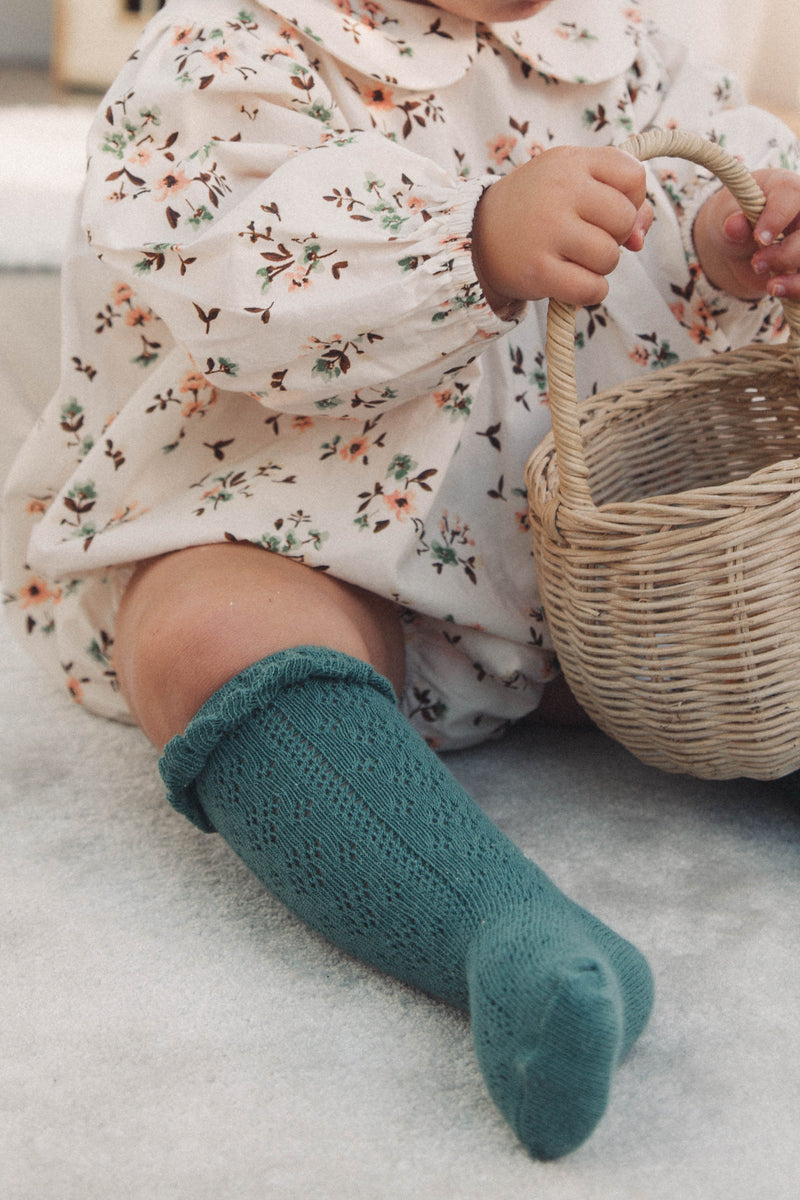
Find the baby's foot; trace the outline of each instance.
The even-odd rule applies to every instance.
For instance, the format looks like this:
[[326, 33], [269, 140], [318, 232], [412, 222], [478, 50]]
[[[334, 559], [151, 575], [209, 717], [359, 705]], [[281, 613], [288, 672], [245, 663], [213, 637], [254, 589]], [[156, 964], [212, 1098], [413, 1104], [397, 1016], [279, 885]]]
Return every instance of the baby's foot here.
[[[546, 934], [526, 912], [517, 910], [481, 930], [473, 945], [470, 966], [470, 1011], [477, 1054], [490, 1094], [532, 1156], [544, 1160], [557, 1158], [576, 1148], [590, 1135], [606, 1109], [613, 1072], [632, 1038], [626, 1026], [635, 1011], [638, 1029], [644, 1024], [652, 995], [649, 967], [631, 946], [624, 981], [601, 949], [587, 938], [581, 922], [558, 923]], [[623, 986], [639, 992], [638, 998], [626, 1005]]]

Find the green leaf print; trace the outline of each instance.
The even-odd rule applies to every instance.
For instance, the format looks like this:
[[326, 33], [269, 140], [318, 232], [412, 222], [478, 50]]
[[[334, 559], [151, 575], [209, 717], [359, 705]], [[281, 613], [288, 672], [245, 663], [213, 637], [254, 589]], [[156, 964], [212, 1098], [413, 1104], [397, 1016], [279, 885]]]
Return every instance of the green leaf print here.
[[76, 397], [72, 397], [68, 402], [61, 406], [61, 427], [73, 433], [83, 425], [83, 416], [84, 410]]
[[397, 481], [402, 481], [408, 478], [418, 465], [408, 454], [395, 454], [390, 463], [386, 473], [386, 477], [395, 479]]
[[[474, 553], [475, 543], [468, 525], [457, 516], [453, 517], [446, 510], [439, 521], [439, 529], [442, 540], [437, 539], [428, 544], [422, 523], [415, 520], [419, 543], [417, 554], [431, 554], [431, 564], [440, 576], [445, 568], [457, 567], [461, 569], [472, 584], [477, 586], [477, 570], [479, 565]], [[460, 553], [460, 548], [464, 549], [465, 553]]]
[[201, 222], [208, 221], [213, 221], [214, 215], [207, 209], [205, 205], [201, 205], [196, 209], [191, 217], [187, 218], [189, 224], [196, 228], [200, 226]]
[[90, 511], [94, 506], [97, 500], [96, 486], [92, 480], [82, 484], [76, 484], [68, 493], [64, 503], [67, 508], [76, 513], [84, 513]]
[[440, 562], [442, 566], [458, 566], [458, 557], [455, 551], [452, 547], [444, 546], [439, 542], [433, 541], [431, 544], [431, 551], [436, 559]]
[[670, 342], [665, 339], [660, 339], [654, 331], [650, 334], [642, 334], [638, 335], [641, 340], [630, 354], [630, 358], [636, 363], [643, 366], [648, 366], [652, 369], [661, 369], [679, 363], [679, 356], [671, 350]]
[[333, 115], [332, 110], [326, 107], [321, 100], [315, 100], [311, 106], [304, 110], [307, 115], [324, 123], [329, 123]]
[[381, 217], [381, 227], [396, 234], [401, 228], [403, 224], [407, 222], [409, 218], [401, 216], [400, 212], [392, 205], [385, 201], [381, 200], [378, 204], [369, 208], [370, 211], [375, 213]]

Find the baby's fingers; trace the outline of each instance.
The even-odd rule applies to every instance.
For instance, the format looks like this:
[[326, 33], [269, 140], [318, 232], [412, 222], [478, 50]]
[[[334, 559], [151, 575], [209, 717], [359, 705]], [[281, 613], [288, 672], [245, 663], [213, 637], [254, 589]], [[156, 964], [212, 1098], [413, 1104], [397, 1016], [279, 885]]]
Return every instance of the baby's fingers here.
[[638, 211], [633, 229], [624, 245], [627, 250], [638, 251], [642, 249], [647, 234], [653, 222], [654, 212], [649, 202], [645, 202]]
[[[751, 265], [755, 274], [763, 279], [766, 290], [773, 296], [800, 299], [800, 228], [796, 228], [793, 232], [788, 233], [782, 240], [764, 249], [759, 249], [752, 258]], [[800, 225], [799, 221], [791, 225]]]
[[800, 176], [784, 171], [767, 171], [756, 172], [755, 176], [766, 194], [766, 204], [754, 228], [755, 239], [758, 244], [765, 247], [773, 244], [779, 237], [800, 227]]
[[792, 275], [780, 276], [774, 276], [769, 282], [767, 286], [767, 290], [770, 295], [781, 300], [786, 299], [794, 301], [800, 301], [800, 275], [796, 273]]

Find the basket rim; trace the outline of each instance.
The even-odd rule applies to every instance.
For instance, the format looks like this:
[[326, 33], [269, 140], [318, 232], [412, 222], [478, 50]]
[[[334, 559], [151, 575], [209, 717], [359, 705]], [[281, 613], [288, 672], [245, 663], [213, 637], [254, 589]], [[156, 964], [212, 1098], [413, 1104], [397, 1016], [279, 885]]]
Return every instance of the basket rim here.
[[[735, 481], [721, 485], [711, 485], [674, 493], [662, 493], [628, 501], [612, 501], [567, 509], [562, 506], [557, 492], [529, 488], [528, 501], [530, 512], [540, 523], [547, 525], [560, 518], [562, 529], [574, 531], [580, 528], [594, 532], [617, 532], [621, 534], [646, 534], [656, 527], [698, 526], [732, 519], [780, 500], [798, 497], [800, 493], [800, 457], [773, 463]], [[555, 459], [555, 444], [542, 457]], [[547, 450], [542, 442], [540, 451]]]
[[[576, 306], [551, 298], [548, 305], [546, 346], [552, 425], [560, 466], [562, 504], [565, 508], [578, 509], [593, 503], [588, 483], [588, 476], [577, 412], [579, 405], [575, 371]], [[620, 147], [641, 161], [666, 156], [684, 158], [710, 171], [729, 190], [754, 228], [766, 204], [766, 197], [753, 176], [741, 162], [720, 145], [689, 131], [652, 127], [626, 139]], [[781, 305], [791, 344], [796, 352], [796, 367], [800, 378], [800, 302], [781, 297]]]
[[687, 388], [705, 380], [706, 375], [711, 383], [717, 378], [721, 385], [732, 376], [741, 372], [742, 376], [752, 373], [753, 368], [763, 369], [766, 362], [779, 374], [786, 374], [798, 389], [798, 405], [800, 405], [800, 380], [797, 373], [798, 348], [786, 341], [769, 345], [757, 343], [719, 353], [695, 357], [667, 367], [656, 367], [585, 398], [578, 403], [579, 419], [594, 406], [616, 396], [621, 401], [628, 397], [633, 401], [640, 402], [643, 394], [655, 384], [660, 388], [673, 382]]
[[[609, 528], [609, 520], [616, 517], [628, 531], [633, 524], [665, 521], [676, 524], [723, 520], [744, 507], [760, 507], [779, 496], [800, 492], [800, 455], [778, 459], [746, 475], [724, 483], [710, 484], [674, 492], [654, 493], [631, 500], [615, 500], [562, 507], [554, 430], [549, 430], [529, 456], [524, 473], [531, 514], [550, 523], [557, 507], [562, 516], [571, 513], [570, 527], [575, 528], [578, 519], [593, 529]], [[797, 390], [797, 403], [800, 410], [800, 387], [797, 383], [796, 350], [786, 342], [767, 346], [756, 344], [707, 358], [697, 358], [672, 366], [648, 373], [585, 398], [577, 407], [580, 430], [597, 418], [602, 419], [616, 413], [652, 410], [665, 404], [665, 397], [651, 395], [655, 383], [661, 391], [673, 384], [675, 397], [701, 384], [724, 383], [739, 370], [744, 377], [769, 362], [773, 374], [786, 375]], [[553, 464], [555, 487], [545, 486], [545, 475]], [[769, 380], [764, 380], [764, 387], [752, 387], [753, 395], [765, 395], [769, 390]], [[764, 499], [753, 504], [759, 494]]]

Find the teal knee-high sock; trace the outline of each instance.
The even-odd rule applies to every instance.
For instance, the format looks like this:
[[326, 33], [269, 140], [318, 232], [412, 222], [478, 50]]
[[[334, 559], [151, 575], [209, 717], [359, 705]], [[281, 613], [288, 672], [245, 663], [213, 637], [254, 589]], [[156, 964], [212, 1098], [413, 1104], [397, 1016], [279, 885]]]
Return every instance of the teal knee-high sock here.
[[639, 951], [568, 899], [488, 819], [398, 711], [390, 685], [367, 664], [324, 649], [305, 647], [277, 654], [249, 668], [217, 692], [164, 752], [160, 766], [172, 803], [204, 829], [216, 829], [274, 894], [311, 926], [356, 957], [469, 1012], [480, 1065], [493, 1098], [531, 1153], [542, 1160], [559, 1157], [583, 1142], [604, 1112], [614, 1068], [646, 1024], [652, 1001], [652, 978]]

